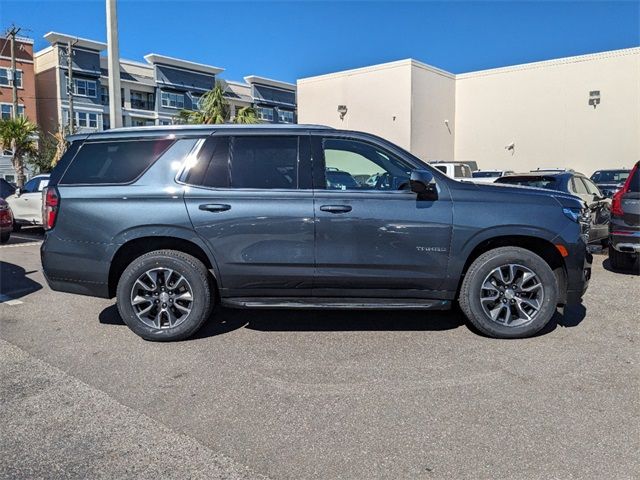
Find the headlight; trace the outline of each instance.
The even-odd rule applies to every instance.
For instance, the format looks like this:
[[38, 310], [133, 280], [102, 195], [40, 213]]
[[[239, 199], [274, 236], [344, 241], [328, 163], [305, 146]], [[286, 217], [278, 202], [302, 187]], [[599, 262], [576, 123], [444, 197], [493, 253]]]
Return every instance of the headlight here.
[[581, 235], [585, 242], [587, 242], [589, 237], [591, 218], [589, 209], [585, 204], [585, 208], [579, 208], [563, 207], [563, 214], [573, 221], [579, 224], [581, 228]]

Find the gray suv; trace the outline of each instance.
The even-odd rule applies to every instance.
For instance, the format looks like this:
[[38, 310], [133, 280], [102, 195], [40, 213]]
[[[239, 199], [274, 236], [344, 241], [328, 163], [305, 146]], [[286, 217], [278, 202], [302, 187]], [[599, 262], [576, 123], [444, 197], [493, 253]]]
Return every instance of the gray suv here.
[[41, 248], [43, 269], [52, 290], [116, 299], [121, 317], [135, 333], [148, 340], [174, 340], [188, 338], [204, 324], [216, 303], [235, 308], [448, 309], [457, 300], [471, 323], [484, 334], [502, 338], [529, 337], [549, 323], [557, 306], [580, 301], [589, 281], [592, 260], [584, 244], [589, 215], [581, 201], [572, 195], [533, 188], [457, 182], [395, 145], [372, 135], [319, 126], [192, 126], [119, 129], [73, 137], [69, 149], [54, 170], [44, 196], [43, 219], [47, 233]]

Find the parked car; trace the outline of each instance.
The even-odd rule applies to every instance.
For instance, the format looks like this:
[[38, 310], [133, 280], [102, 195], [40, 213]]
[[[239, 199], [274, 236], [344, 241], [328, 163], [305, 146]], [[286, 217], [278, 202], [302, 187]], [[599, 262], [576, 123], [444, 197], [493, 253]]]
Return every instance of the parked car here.
[[13, 211], [14, 219], [14, 230], [17, 231], [26, 225], [42, 225], [42, 192], [49, 182], [49, 174], [35, 176], [29, 180], [22, 189], [16, 189], [14, 194], [5, 199]]
[[624, 184], [629, 175], [630, 171], [629, 169], [615, 169], [611, 170], [599, 170], [593, 173], [590, 179], [597, 185], [600, 190], [606, 197], [611, 198], [615, 192], [619, 190]]
[[9, 196], [13, 194], [15, 191], [16, 187], [3, 178], [0, 178], [0, 198], [5, 199]]
[[[392, 143], [369, 134], [300, 125], [264, 126], [215, 125], [117, 129], [70, 137], [71, 145], [52, 173], [45, 195], [45, 238], [41, 248], [43, 271], [53, 290], [117, 299], [118, 311], [132, 331], [149, 340], [177, 340], [191, 336], [209, 316], [215, 301], [235, 308], [263, 308], [448, 309], [457, 299], [469, 320], [485, 334], [502, 338], [528, 337], [543, 328], [555, 313], [556, 306], [580, 301], [590, 278], [592, 258], [585, 245], [585, 210], [579, 198], [561, 192], [457, 182]], [[355, 183], [336, 182], [335, 172], [346, 172]], [[383, 172], [373, 186], [361, 179]]]
[[609, 257], [612, 267], [616, 269], [631, 269], [635, 264], [637, 269], [640, 249], [640, 162], [637, 162], [621, 189], [616, 192], [612, 199], [609, 245]]
[[11, 209], [5, 200], [0, 198], [0, 243], [5, 243], [9, 241], [13, 226], [13, 217]]
[[478, 170], [473, 172], [472, 173], [473, 181], [481, 183], [492, 183], [499, 178], [504, 176], [508, 176], [514, 174], [515, 172], [511, 170]]
[[433, 167], [439, 170], [451, 178], [458, 180], [467, 180], [472, 178], [472, 171], [470, 167], [465, 163], [459, 162], [450, 162], [436, 161], [434, 162], [429, 162]]
[[501, 184], [524, 186], [560, 191], [575, 195], [583, 200], [588, 207], [590, 216], [589, 243], [601, 243], [605, 248], [608, 243], [608, 229], [611, 213], [611, 201], [602, 194], [594, 183], [583, 175], [570, 170], [562, 172], [551, 172], [520, 174], [500, 178], [494, 183]]

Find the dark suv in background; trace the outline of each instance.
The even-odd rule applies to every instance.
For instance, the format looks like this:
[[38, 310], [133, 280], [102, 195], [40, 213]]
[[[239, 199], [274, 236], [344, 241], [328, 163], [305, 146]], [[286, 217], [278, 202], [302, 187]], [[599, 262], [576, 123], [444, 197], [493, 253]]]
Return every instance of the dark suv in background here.
[[73, 137], [70, 147], [53, 172], [45, 194], [43, 217], [47, 232], [41, 250], [44, 273], [53, 290], [110, 298], [115, 296], [122, 318], [136, 334], [151, 340], [175, 340], [191, 336], [209, 316], [214, 303], [241, 308], [449, 309], [456, 299], [469, 320], [486, 335], [507, 338], [531, 336], [546, 325], [560, 305], [580, 301], [589, 281], [591, 256], [586, 252], [585, 233], [587, 215], [580, 200], [571, 195], [536, 189], [457, 182], [397, 146], [373, 135], [309, 126], [262, 126], [164, 127], [121, 129]]

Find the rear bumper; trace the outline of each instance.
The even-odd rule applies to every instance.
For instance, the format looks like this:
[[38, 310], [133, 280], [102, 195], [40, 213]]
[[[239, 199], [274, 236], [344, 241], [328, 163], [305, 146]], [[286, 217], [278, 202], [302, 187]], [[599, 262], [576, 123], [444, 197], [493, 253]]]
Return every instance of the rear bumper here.
[[640, 253], [640, 226], [630, 225], [620, 218], [612, 217], [609, 228], [609, 243], [611, 247], [620, 252], [633, 254], [636, 253]]
[[44, 276], [51, 289], [57, 291], [98, 297], [110, 298], [108, 284], [110, 263], [102, 259], [106, 256], [108, 246], [101, 244], [92, 244], [66, 241], [55, 237], [51, 232], [47, 232], [40, 250]]

